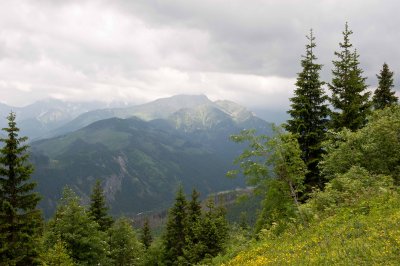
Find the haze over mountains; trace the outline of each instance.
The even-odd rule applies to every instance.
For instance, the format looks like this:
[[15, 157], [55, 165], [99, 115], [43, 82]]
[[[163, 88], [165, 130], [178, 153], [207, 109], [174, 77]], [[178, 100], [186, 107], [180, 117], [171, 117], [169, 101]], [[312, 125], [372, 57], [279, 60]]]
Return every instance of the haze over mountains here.
[[[168, 98], [159, 99], [152, 102], [140, 105], [131, 105], [121, 102], [113, 102], [109, 103], [101, 102], [70, 102], [54, 99], [49, 99], [41, 100], [23, 107], [10, 106], [0, 102], [0, 128], [6, 126], [6, 117], [10, 111], [16, 112], [18, 125], [21, 130], [22, 135], [28, 136], [29, 141], [52, 137], [76, 130], [93, 122], [103, 119], [114, 117], [126, 118], [133, 115], [147, 121], [157, 118], [166, 118], [173, 113], [183, 108], [190, 108], [204, 104], [216, 106], [217, 108], [224, 109], [224, 104], [227, 108], [228, 103], [238, 106], [237, 104], [229, 101], [220, 101], [212, 102], [206, 96], [202, 95], [193, 96], [189, 95], [179, 95]], [[280, 123], [285, 120], [285, 114], [278, 113], [274, 113], [266, 107], [266, 109], [259, 109], [255, 110], [258, 117], [271, 122]]]
[[48, 111], [38, 108], [25, 118], [21, 110], [15, 110], [22, 114], [18, 126], [27, 126], [21, 133], [28, 132], [40, 139], [31, 143], [31, 159], [35, 167], [33, 177], [38, 183], [38, 191], [45, 197], [40, 204], [47, 216], [51, 215], [65, 185], [72, 187], [84, 199], [88, 200], [93, 185], [96, 179], [100, 179], [113, 214], [132, 215], [141, 212], [160, 210], [169, 206], [173, 199], [177, 185], [182, 184], [188, 193], [193, 188], [198, 189], [204, 196], [210, 193], [246, 186], [242, 179], [232, 180], [225, 177], [226, 172], [233, 168], [232, 161], [239, 154], [243, 147], [229, 140], [229, 136], [239, 132], [243, 129], [256, 128], [260, 133], [271, 134], [271, 124], [259, 118], [242, 106], [229, 101], [210, 101], [205, 95], [178, 95], [168, 98], [160, 99], [146, 104], [121, 108], [113, 108], [95, 109], [96, 105], [89, 106], [54, 103]]
[[[51, 131], [65, 124], [83, 113], [93, 110], [107, 107], [107, 104], [102, 102], [90, 102], [80, 103], [76, 102], [72, 103], [54, 99], [45, 99], [23, 107], [15, 107], [0, 103], [0, 112], [1, 116], [0, 123], [1, 128], [7, 125], [5, 117], [12, 111], [16, 113], [17, 122], [23, 136], [28, 136], [30, 141], [38, 138], [42, 138]], [[111, 106], [120, 106], [122, 103], [112, 103]]]

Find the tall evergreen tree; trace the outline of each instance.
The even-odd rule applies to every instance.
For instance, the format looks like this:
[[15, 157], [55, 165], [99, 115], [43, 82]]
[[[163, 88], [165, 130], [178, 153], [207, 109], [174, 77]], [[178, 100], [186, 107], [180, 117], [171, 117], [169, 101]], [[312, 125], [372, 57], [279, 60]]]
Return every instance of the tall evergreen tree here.
[[339, 130], [345, 127], [353, 131], [363, 127], [367, 121], [367, 116], [370, 111], [371, 104], [369, 100], [370, 92], [365, 92], [367, 85], [365, 84], [366, 78], [362, 76], [363, 71], [359, 66], [359, 56], [356, 49], [353, 51], [351, 50], [352, 46], [350, 42], [350, 36], [353, 32], [349, 28], [346, 22], [343, 34], [343, 42], [339, 43], [341, 51], [335, 53], [338, 59], [333, 61], [334, 68], [332, 71], [333, 76], [332, 83], [328, 85], [332, 93], [330, 100], [334, 109], [331, 114], [332, 129]]
[[196, 241], [195, 237], [194, 230], [201, 218], [202, 213], [201, 210], [201, 205], [199, 199], [200, 194], [194, 189], [193, 189], [191, 197], [191, 200], [188, 205], [188, 211], [187, 209], [188, 215], [188, 223], [187, 238], [189, 242], [194, 242]]
[[63, 192], [62, 198], [58, 206], [54, 217], [49, 221], [45, 235], [45, 247], [49, 249], [54, 247], [57, 242], [61, 240], [64, 244], [69, 256], [80, 265], [109, 265], [106, 252], [109, 250], [106, 233], [100, 231], [99, 224], [94, 221], [89, 215], [85, 208], [81, 205], [79, 197], [69, 188], [65, 188]]
[[141, 265], [140, 260], [143, 254], [143, 249], [141, 244], [136, 236], [136, 234], [132, 227], [130, 221], [126, 218], [119, 218], [111, 227], [108, 232], [109, 236], [108, 240], [110, 248], [110, 255], [111, 261], [108, 265], [122, 266], [125, 265]]
[[38, 253], [36, 241], [39, 230], [42, 222], [41, 213], [37, 208], [40, 197], [33, 190], [36, 184], [29, 180], [33, 170], [32, 165], [28, 163], [27, 145], [22, 144], [27, 138], [18, 136], [19, 129], [16, 125], [15, 118], [15, 113], [11, 112], [8, 117], [8, 127], [2, 129], [7, 133], [7, 137], [0, 139], [3, 145], [0, 151], [0, 183], [0, 260], [3, 265], [33, 265], [37, 264]]
[[141, 237], [141, 241], [145, 248], [147, 250], [150, 246], [152, 242], [152, 237], [149, 222], [149, 220], [146, 216], [142, 230]]
[[64, 243], [60, 240], [58, 240], [54, 245], [54, 246], [46, 250], [44, 254], [42, 254], [42, 261], [43, 265], [48, 265], [67, 266], [75, 266], [75, 264], [72, 259], [69, 255]]
[[306, 53], [301, 61], [301, 65], [303, 69], [298, 75], [295, 92], [295, 96], [290, 99], [292, 103], [291, 108], [288, 112], [291, 117], [287, 122], [285, 126], [286, 130], [292, 133], [297, 137], [302, 153], [302, 158], [306, 165], [309, 171], [304, 181], [308, 192], [313, 187], [318, 187], [322, 188], [323, 184], [317, 165], [321, 159], [323, 152], [321, 144], [325, 137], [325, 133], [327, 129], [329, 110], [327, 104], [325, 103], [328, 99], [322, 88], [324, 82], [320, 81], [319, 73], [322, 67], [322, 65], [316, 63], [317, 58], [314, 53], [316, 45], [312, 29], [307, 37], [309, 42], [306, 46]]
[[177, 192], [174, 205], [169, 211], [165, 234], [163, 239], [165, 251], [164, 258], [166, 265], [177, 265], [179, 260], [183, 259], [185, 245], [186, 241], [187, 215], [187, 202], [183, 190], [182, 186], [180, 186]]
[[202, 255], [197, 252], [199, 249], [199, 245], [203, 245], [203, 243], [200, 243], [200, 235], [202, 215], [201, 205], [199, 199], [200, 194], [194, 189], [192, 190], [191, 200], [188, 204], [187, 215], [186, 242], [184, 250], [184, 256], [187, 262], [193, 264], [200, 261], [202, 258], [198, 255]]
[[108, 208], [106, 205], [105, 198], [103, 190], [101, 186], [100, 180], [96, 180], [91, 196], [91, 202], [89, 208], [89, 213], [93, 220], [97, 222], [100, 226], [101, 230], [105, 231], [110, 228], [111, 224], [112, 226], [113, 221], [112, 217], [108, 215]]
[[197, 263], [204, 259], [214, 257], [223, 250], [228, 234], [228, 224], [225, 218], [225, 208], [215, 206], [214, 200], [210, 198], [207, 202], [207, 209], [201, 219], [197, 238], [198, 236], [199, 242], [192, 248], [192, 252], [198, 259], [197, 261], [193, 261], [193, 264]]
[[246, 213], [245, 211], [240, 213], [239, 222], [239, 227], [243, 230], [248, 230], [249, 228], [247, 213], [247, 211]]
[[383, 109], [387, 106], [389, 106], [397, 103], [399, 98], [395, 96], [395, 91], [390, 90], [394, 87], [393, 72], [391, 71], [386, 63], [384, 63], [381, 72], [380, 70], [380, 74], [376, 75], [379, 83], [377, 88], [374, 92], [373, 99], [373, 104], [375, 109]]

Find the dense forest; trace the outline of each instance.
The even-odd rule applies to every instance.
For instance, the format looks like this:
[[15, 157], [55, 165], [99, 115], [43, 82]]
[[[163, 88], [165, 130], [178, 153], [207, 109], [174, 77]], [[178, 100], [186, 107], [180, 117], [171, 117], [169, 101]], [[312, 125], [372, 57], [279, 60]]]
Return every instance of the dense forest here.
[[20, 137], [14, 113], [10, 113], [0, 152], [0, 265], [205, 265], [356, 264], [395, 264], [399, 262], [400, 234], [398, 230], [400, 223], [400, 108], [394, 89], [394, 74], [385, 62], [377, 75], [378, 85], [372, 96], [360, 65], [360, 56], [350, 41], [352, 32], [346, 23], [339, 49], [334, 54], [331, 82], [323, 82], [320, 77], [321, 66], [315, 53], [316, 43], [314, 33], [310, 31], [296, 82], [288, 122], [277, 128], [272, 136], [261, 135], [251, 129], [231, 136], [232, 141], [248, 145], [234, 162], [238, 167], [226, 174], [231, 177], [244, 176], [256, 195], [262, 199], [255, 224], [249, 223], [245, 213], [238, 223], [228, 223], [225, 208], [211, 198], [202, 203], [195, 187], [189, 198], [181, 187], [177, 188], [174, 204], [169, 209], [166, 223], [161, 232], [156, 234], [146, 219], [142, 228], [133, 228], [130, 217], [110, 217], [103, 190], [99, 181], [93, 186], [89, 204], [85, 206], [75, 192], [69, 186], [65, 188], [54, 215], [46, 222], [37, 206], [41, 197], [35, 190], [35, 183], [29, 180], [34, 168], [29, 162], [29, 147], [24, 144], [26, 137]]

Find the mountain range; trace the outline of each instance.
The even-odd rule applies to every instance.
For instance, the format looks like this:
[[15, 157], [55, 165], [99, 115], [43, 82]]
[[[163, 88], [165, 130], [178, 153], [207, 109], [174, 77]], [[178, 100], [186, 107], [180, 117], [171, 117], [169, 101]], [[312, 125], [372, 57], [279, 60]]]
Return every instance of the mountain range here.
[[35, 167], [33, 178], [38, 184], [37, 190], [44, 196], [40, 204], [46, 216], [52, 215], [64, 186], [70, 186], [87, 202], [95, 180], [100, 178], [112, 215], [132, 215], [142, 212], [157, 211], [167, 208], [173, 200], [176, 189], [180, 183], [188, 194], [194, 187], [204, 196], [211, 193], [245, 186], [243, 178], [232, 180], [225, 177], [226, 172], [233, 168], [232, 162], [244, 147], [228, 140], [230, 135], [238, 133], [243, 129], [255, 128], [259, 133], [271, 134], [271, 124], [259, 118], [242, 106], [229, 101], [210, 101], [205, 95], [179, 95], [168, 98], [164, 98], [146, 104], [121, 108], [103, 108], [84, 112], [71, 118], [73, 114], [58, 127], [45, 132], [46, 138], [31, 142], [31, 160]]
[[[16, 113], [16, 120], [21, 130], [21, 134], [28, 137], [31, 140], [42, 138], [52, 131], [62, 126], [80, 115], [89, 111], [104, 108], [111, 105], [100, 102], [87, 102], [83, 103], [73, 102], [69, 102], [53, 99], [45, 99], [23, 107], [15, 107], [0, 103], [0, 115], [1, 113], [0, 125], [1, 129], [6, 125], [6, 121], [5, 117], [12, 111]], [[112, 103], [111, 106], [121, 106], [121, 103]]]

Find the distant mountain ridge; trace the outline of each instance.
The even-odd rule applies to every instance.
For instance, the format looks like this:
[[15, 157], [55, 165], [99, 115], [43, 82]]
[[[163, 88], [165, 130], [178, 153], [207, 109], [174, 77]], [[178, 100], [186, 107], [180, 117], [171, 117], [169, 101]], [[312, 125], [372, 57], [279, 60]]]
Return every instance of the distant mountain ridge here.
[[[88, 199], [91, 187], [97, 178], [101, 180], [113, 214], [133, 214], [145, 211], [165, 209], [173, 199], [176, 188], [180, 182], [188, 193], [194, 186], [204, 195], [222, 190], [231, 189], [245, 185], [242, 179], [230, 180], [225, 177], [226, 172], [232, 168], [232, 161], [240, 152], [242, 147], [230, 141], [228, 136], [238, 133], [245, 128], [257, 128], [260, 133], [271, 134], [271, 125], [263, 120], [258, 118], [241, 106], [227, 101], [212, 102], [205, 96], [189, 96], [185, 95], [162, 99], [141, 106], [87, 112], [71, 122], [97, 119], [97, 121], [71, 132], [48, 139], [44, 139], [31, 143], [32, 157], [36, 170], [33, 176], [38, 183], [38, 191], [46, 197], [41, 206], [48, 215], [54, 208], [63, 186], [68, 185], [78, 192], [84, 199]], [[109, 118], [106, 116], [118, 116]]]
[[128, 118], [134, 116], [146, 121], [149, 121], [157, 119], [168, 119], [175, 113], [179, 111], [184, 112], [183, 110], [192, 110], [196, 108], [199, 115], [200, 110], [214, 108], [219, 110], [227, 114], [236, 122], [243, 122], [251, 117], [255, 117], [255, 115], [244, 107], [229, 101], [219, 101], [213, 102], [204, 95], [177, 95], [171, 97], [159, 99], [145, 104], [127, 107], [125, 108], [112, 108], [90, 111], [82, 114], [62, 127], [52, 132], [47, 136], [55, 136], [71, 132], [97, 121], [114, 117], [121, 118]]
[[81, 114], [89, 111], [107, 107], [106, 103], [96, 102], [75, 103], [52, 99], [44, 99], [23, 107], [15, 107], [0, 103], [0, 115], [1, 113], [0, 126], [2, 127], [6, 126], [6, 121], [5, 117], [12, 111], [16, 113], [16, 119], [22, 135], [28, 136], [30, 140], [41, 138], [45, 135], [75, 118]]
[[174, 113], [182, 109], [192, 109], [195, 107], [203, 105], [216, 108], [228, 114], [236, 122], [244, 121], [251, 116], [255, 117], [254, 113], [250, 112], [244, 107], [230, 101], [222, 100], [212, 102], [204, 95], [177, 95], [171, 97], [159, 99], [145, 104], [137, 105], [129, 105], [122, 103], [84, 102], [69, 102], [53, 99], [49, 99], [41, 100], [24, 107], [14, 107], [0, 102], [0, 128], [6, 126], [6, 117], [10, 111], [16, 112], [17, 121], [23, 135], [28, 136], [29, 141], [53, 137], [77, 130], [99, 120], [115, 117], [122, 118], [127, 118], [135, 116], [147, 121], [158, 119], [166, 119]]

